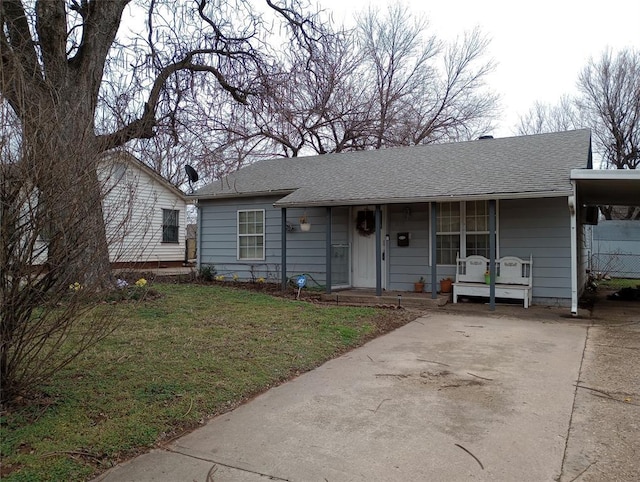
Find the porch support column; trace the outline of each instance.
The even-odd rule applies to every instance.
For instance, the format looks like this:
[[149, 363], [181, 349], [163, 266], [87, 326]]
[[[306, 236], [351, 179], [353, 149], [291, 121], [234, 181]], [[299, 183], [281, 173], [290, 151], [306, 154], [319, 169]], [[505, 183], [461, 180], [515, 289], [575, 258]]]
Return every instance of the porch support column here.
[[326, 265], [325, 269], [326, 275], [326, 293], [330, 294], [332, 290], [331, 277], [332, 279], [332, 259], [331, 255], [332, 227], [332, 208], [327, 206], [326, 211]]
[[491, 311], [495, 311], [496, 306], [495, 299], [496, 269], [496, 200], [493, 199], [488, 201], [489, 213], [489, 261], [490, 283], [490, 301], [489, 305]]
[[287, 287], [287, 277], [286, 254], [287, 223], [286, 216], [286, 208], [282, 207], [281, 210], [281, 264], [282, 282], [281, 287], [282, 291], [286, 291]]
[[431, 299], [437, 299], [437, 218], [437, 207], [435, 202], [430, 202], [431, 208], [431, 237], [432, 241], [431, 246], [431, 258], [432, 262], [431, 271]]
[[376, 296], [382, 296], [382, 249], [381, 228], [382, 219], [381, 212], [381, 205], [375, 205], [375, 240], [376, 262]]
[[568, 204], [570, 215], [570, 236], [571, 258], [570, 264], [571, 268], [571, 312], [572, 316], [578, 316], [578, 247], [577, 236], [578, 232], [577, 225], [577, 212], [575, 190], [575, 181], [572, 181], [574, 192], [574, 194], [568, 197]]

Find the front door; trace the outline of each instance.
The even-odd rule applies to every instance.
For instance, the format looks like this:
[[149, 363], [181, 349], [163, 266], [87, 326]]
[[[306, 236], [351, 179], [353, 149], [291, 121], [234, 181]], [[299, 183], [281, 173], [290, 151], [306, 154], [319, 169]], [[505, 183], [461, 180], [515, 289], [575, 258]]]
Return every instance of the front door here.
[[[352, 248], [353, 272], [352, 281], [353, 287], [360, 288], [376, 288], [376, 252], [375, 219], [375, 206], [361, 206], [352, 208], [352, 235]], [[385, 227], [385, 210], [383, 206], [382, 213], [382, 231], [381, 233], [384, 253]], [[385, 263], [382, 259], [382, 286], [384, 289], [386, 284], [385, 277]]]

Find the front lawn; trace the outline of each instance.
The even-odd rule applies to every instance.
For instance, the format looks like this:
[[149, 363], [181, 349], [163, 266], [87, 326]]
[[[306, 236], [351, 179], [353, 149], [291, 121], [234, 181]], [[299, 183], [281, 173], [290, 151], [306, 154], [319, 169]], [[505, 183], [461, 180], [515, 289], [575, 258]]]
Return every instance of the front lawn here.
[[5, 409], [0, 416], [0, 478], [4, 481], [87, 480], [117, 463], [198, 427], [210, 417], [231, 409], [255, 395], [378, 335], [414, 319], [416, 315], [400, 310], [328, 306], [292, 300], [225, 286], [190, 284], [157, 284], [153, 287], [164, 296], [140, 303], [122, 303], [117, 306], [118, 327], [112, 335], [82, 355], [50, 381], [36, 398]]

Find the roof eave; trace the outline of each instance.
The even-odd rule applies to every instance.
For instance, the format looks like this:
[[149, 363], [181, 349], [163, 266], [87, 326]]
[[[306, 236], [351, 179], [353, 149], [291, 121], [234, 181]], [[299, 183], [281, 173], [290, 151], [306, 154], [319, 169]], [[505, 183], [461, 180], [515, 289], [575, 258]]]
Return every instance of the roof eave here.
[[621, 180], [634, 179], [640, 177], [640, 171], [627, 169], [601, 169], [597, 170], [591, 169], [571, 169], [571, 180], [596, 180], [600, 179]]
[[147, 165], [131, 153], [127, 151], [117, 151], [113, 152], [108, 152], [103, 155], [104, 160], [114, 159], [123, 160], [132, 164], [135, 168], [139, 169], [161, 184], [186, 203], [188, 202], [188, 196], [180, 189], [159, 173]]
[[222, 199], [245, 198], [263, 197], [284, 196], [291, 194], [294, 190], [268, 190], [266, 191], [258, 191], [235, 193], [223, 193], [203, 194], [199, 195], [195, 193], [187, 195], [187, 198], [196, 200], [213, 200]]
[[497, 200], [516, 199], [568, 197], [574, 193], [569, 187], [567, 190], [542, 191], [504, 193], [498, 193], [459, 195], [429, 196], [400, 198], [372, 198], [350, 199], [339, 199], [328, 201], [319, 200], [317, 201], [275, 201], [274, 207], [288, 208], [289, 207], [318, 207], [341, 206], [348, 206], [384, 204], [403, 204], [437, 202], [455, 202], [471, 200]]

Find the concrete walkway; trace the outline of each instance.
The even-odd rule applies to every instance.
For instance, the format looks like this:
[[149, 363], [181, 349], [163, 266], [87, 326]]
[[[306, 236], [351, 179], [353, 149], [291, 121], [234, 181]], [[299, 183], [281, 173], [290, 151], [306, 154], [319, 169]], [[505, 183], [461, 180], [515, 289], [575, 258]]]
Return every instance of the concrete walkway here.
[[493, 481], [551, 481], [560, 478], [586, 339], [588, 324], [577, 320], [540, 321], [462, 313], [432, 313], [421, 318], [262, 395], [163, 448], [151, 451], [106, 473], [98, 480], [112, 482], [137, 481], [400, 481], [417, 480], [449, 481], [470, 480]]

